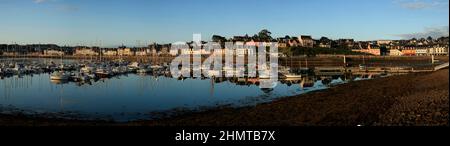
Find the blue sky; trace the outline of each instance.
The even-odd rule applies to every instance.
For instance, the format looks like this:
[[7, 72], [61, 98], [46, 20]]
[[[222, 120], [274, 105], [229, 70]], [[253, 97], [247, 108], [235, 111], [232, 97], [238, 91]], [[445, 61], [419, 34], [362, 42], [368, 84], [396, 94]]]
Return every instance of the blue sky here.
[[113, 46], [123, 44], [136, 46], [140, 40], [142, 45], [151, 42], [169, 43], [177, 41], [191, 41], [193, 33], [201, 33], [204, 40], [209, 40], [213, 34], [217, 34], [228, 37], [247, 34], [252, 35], [263, 29], [269, 29], [275, 38], [287, 35], [311, 35], [315, 38], [326, 36], [333, 39], [344, 38], [353, 38], [357, 40], [395, 39], [432, 35], [448, 35], [449, 17], [449, 0], [0, 0], [0, 43], [53, 43], [63, 45], [90, 45], [101, 42], [105, 46]]

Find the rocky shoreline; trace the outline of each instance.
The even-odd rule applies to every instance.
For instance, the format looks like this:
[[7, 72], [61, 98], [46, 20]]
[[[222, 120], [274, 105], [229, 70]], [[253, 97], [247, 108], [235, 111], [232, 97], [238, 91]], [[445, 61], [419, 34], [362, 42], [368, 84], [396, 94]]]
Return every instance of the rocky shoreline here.
[[34, 117], [30, 117], [23, 115], [4, 115], [0, 114], [0, 126], [95, 126], [99, 125], [104, 126], [359, 126], [449, 126], [449, 121], [448, 113], [449, 109], [449, 86], [448, 69], [427, 73], [418, 73], [354, 82], [337, 86], [323, 91], [312, 92], [302, 95], [284, 98], [270, 103], [260, 104], [254, 107], [234, 108], [224, 107], [201, 112], [187, 113], [177, 117], [158, 120], [144, 121], [137, 121], [126, 123], [118, 123], [107, 121], [92, 121], [72, 120], [54, 119]]

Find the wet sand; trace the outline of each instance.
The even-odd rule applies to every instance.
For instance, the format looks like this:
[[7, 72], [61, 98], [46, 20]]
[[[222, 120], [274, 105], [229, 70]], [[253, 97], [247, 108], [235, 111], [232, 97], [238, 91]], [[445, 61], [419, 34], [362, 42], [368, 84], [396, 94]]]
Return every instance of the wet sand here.
[[261, 104], [253, 107], [235, 108], [222, 108], [214, 109], [203, 112], [188, 113], [171, 118], [147, 121], [139, 121], [127, 123], [116, 123], [105, 121], [80, 121], [27, 117], [23, 115], [0, 115], [0, 125], [43, 126], [54, 125], [58, 126], [79, 125], [96, 126], [94, 125], [145, 126], [355, 126], [359, 125], [370, 126], [448, 126], [449, 96], [449, 80], [448, 69], [427, 73], [416, 73], [405, 75], [354, 82], [334, 87], [327, 90], [314, 92], [302, 95], [292, 97], [288, 97], [269, 103]]

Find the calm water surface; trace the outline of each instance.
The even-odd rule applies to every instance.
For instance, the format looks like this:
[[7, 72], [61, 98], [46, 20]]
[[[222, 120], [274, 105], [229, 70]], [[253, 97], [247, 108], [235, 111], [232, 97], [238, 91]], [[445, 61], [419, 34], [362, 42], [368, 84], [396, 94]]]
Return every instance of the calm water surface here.
[[237, 106], [249, 105], [269, 101], [279, 97], [290, 96], [304, 93], [310, 91], [327, 88], [320, 81], [316, 82], [314, 87], [302, 88], [297, 84], [289, 86], [288, 85], [279, 83], [272, 91], [266, 91], [261, 89], [255, 85], [240, 85], [227, 81], [216, 83], [210, 79], [203, 80], [199, 79], [186, 79], [182, 81], [173, 78], [146, 76], [141, 76], [133, 74], [101, 80], [83, 85], [73, 82], [63, 84], [51, 82], [48, 74], [40, 74], [31, 76], [24, 76], [20, 78], [16, 76], [0, 80], [0, 105], [13, 107], [27, 111], [31, 111], [40, 113], [53, 112], [73, 112], [92, 117], [109, 117], [119, 121], [128, 120], [134, 120], [147, 117], [151, 118], [151, 112], [157, 112], [180, 108], [195, 109], [201, 107], [210, 107], [221, 105], [229, 104]]
[[[95, 118], [106, 119], [110, 119], [118, 121], [125, 121], [143, 119], [148, 119], [154, 117], [154, 113], [169, 111], [180, 108], [185, 109], [194, 110], [205, 107], [209, 108], [222, 105], [241, 106], [245, 106], [273, 100], [282, 97], [296, 95], [308, 92], [328, 88], [319, 80], [313, 80], [311, 86], [303, 88], [297, 83], [292, 84], [280, 83], [272, 90], [265, 90], [261, 89], [256, 85], [240, 85], [226, 80], [218, 82], [210, 79], [190, 79], [180, 80], [161, 76], [159, 77], [144, 75], [131, 74], [119, 76], [108, 79], [104, 79], [88, 84], [80, 84], [75, 82], [59, 83], [50, 81], [49, 74], [36, 74], [20, 77], [16, 76], [0, 79], [0, 112], [6, 113], [16, 110], [26, 113], [33, 114], [60, 113], [74, 113], [78, 116], [90, 119]], [[339, 79], [331, 81], [331, 84], [343, 82]]]

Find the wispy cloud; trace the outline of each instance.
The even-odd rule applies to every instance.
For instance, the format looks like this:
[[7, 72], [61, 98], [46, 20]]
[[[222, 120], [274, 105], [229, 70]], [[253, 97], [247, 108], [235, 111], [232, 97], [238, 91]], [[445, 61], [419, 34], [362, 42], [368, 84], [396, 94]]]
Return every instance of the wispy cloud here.
[[49, 5], [51, 9], [59, 11], [68, 12], [72, 12], [80, 10], [78, 9], [80, 8], [75, 5], [69, 4], [56, 0], [31, 0], [36, 4], [44, 4]]
[[408, 3], [404, 3], [400, 5], [404, 8], [411, 9], [421, 9], [430, 8], [432, 5], [428, 3], [420, 2], [410, 2]]
[[39, 4], [44, 3], [49, 1], [47, 0], [33, 0], [34, 3]]
[[448, 7], [448, 0], [393, 0], [393, 2], [403, 8], [413, 10], [417, 10], [434, 8], [441, 7]]
[[58, 10], [66, 12], [72, 12], [77, 11], [80, 9], [76, 6], [72, 5], [58, 5], [57, 8]]
[[429, 36], [436, 38], [444, 36], [449, 36], [449, 26], [442, 26], [438, 27], [427, 27], [423, 32], [419, 32], [407, 34], [403, 34], [395, 35], [401, 37], [403, 39], [420, 38], [425, 38]]

